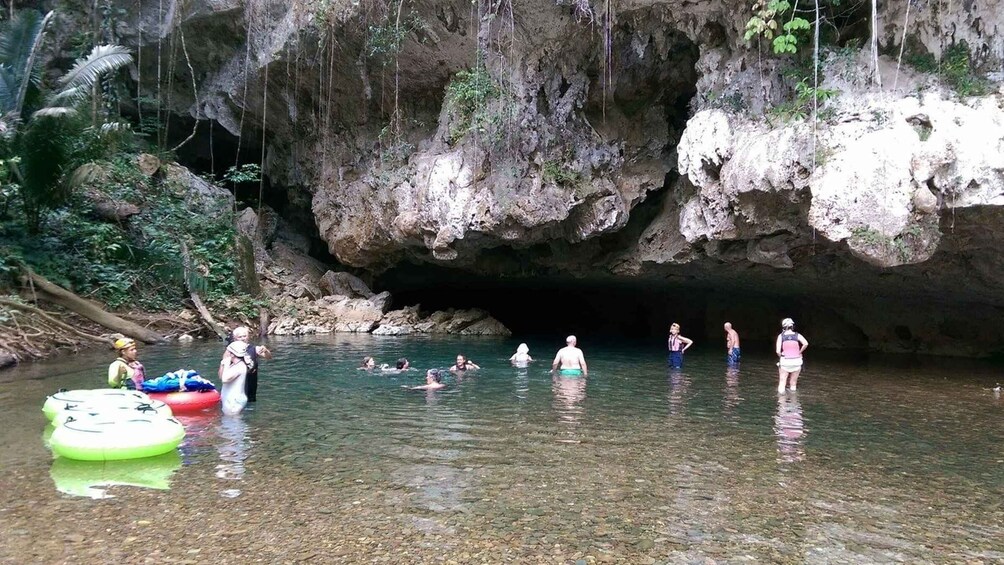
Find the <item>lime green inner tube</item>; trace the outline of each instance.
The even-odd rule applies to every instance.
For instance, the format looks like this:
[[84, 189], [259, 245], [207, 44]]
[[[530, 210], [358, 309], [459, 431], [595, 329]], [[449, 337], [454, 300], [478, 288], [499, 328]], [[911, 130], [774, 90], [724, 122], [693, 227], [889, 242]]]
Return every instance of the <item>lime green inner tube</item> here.
[[54, 454], [70, 459], [90, 461], [103, 461], [145, 458], [163, 454], [176, 449], [185, 436], [184, 426], [175, 419], [155, 416], [141, 416], [125, 419], [98, 415], [69, 419], [62, 425], [54, 429], [49, 441]]
[[66, 407], [85, 403], [124, 402], [133, 401], [150, 402], [149, 396], [140, 391], [121, 389], [80, 389], [82, 390], [61, 391], [48, 397], [43, 406], [43, 412], [50, 421], [54, 419], [55, 415]]

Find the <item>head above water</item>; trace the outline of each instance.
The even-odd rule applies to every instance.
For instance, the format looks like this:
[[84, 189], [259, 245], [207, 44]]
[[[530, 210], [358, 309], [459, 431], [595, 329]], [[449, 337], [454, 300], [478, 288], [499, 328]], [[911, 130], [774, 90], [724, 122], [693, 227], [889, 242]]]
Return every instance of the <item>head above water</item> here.
[[397, 360], [396, 365], [396, 369], [401, 370], [408, 369], [410, 365], [409, 360], [406, 358], [401, 358]]
[[441, 383], [442, 379], [441, 372], [437, 369], [428, 369], [426, 376], [427, 382], [431, 381], [437, 383]]
[[521, 343], [517, 348], [516, 352], [520, 354], [526, 354], [530, 351], [526, 343]]
[[458, 365], [462, 365], [466, 364], [467, 360], [467, 359], [464, 355], [460, 354], [459, 353], [456, 357], [456, 364]]
[[566, 344], [573, 347], [577, 345], [577, 340], [576, 336], [572, 335], [569, 335], [566, 339]]
[[244, 326], [239, 326], [232, 331], [231, 334], [234, 340], [239, 341], [248, 341], [250, 334], [250, 329]]
[[781, 325], [782, 329], [789, 329], [793, 328], [795, 324], [794, 323], [793, 319], [789, 318], [786, 318], [781, 321]]
[[371, 368], [375, 366], [375, 362], [374, 358], [370, 356], [365, 356], [362, 361], [361, 368]]

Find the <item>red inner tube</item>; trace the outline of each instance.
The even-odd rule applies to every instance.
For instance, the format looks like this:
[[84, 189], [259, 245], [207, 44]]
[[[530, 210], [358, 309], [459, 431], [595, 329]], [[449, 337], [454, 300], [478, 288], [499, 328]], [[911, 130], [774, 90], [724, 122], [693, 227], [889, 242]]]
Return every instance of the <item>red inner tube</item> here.
[[192, 412], [201, 410], [215, 406], [220, 403], [220, 393], [215, 390], [202, 392], [193, 391], [179, 392], [148, 393], [149, 398], [163, 402], [169, 406], [174, 413]]

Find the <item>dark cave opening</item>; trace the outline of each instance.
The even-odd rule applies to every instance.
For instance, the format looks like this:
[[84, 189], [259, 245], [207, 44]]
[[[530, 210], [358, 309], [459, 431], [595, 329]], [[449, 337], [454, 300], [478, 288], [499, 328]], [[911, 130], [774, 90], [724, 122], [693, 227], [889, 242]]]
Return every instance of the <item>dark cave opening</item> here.
[[[799, 320], [810, 313], [803, 303], [778, 296], [763, 295], [693, 284], [673, 285], [664, 280], [639, 280], [631, 282], [609, 279], [582, 280], [570, 277], [487, 277], [435, 266], [414, 264], [395, 267], [373, 279], [375, 289], [391, 291], [396, 307], [420, 304], [423, 312], [453, 308], [484, 308], [510, 329], [515, 336], [534, 335], [560, 336], [568, 334], [618, 340], [627, 339], [651, 342], [663, 340], [672, 322], [680, 323], [686, 336], [704, 344], [715, 343], [723, 339], [723, 324], [730, 321], [745, 339], [769, 345], [777, 334], [779, 320], [789, 316]], [[859, 332], [847, 345], [864, 348], [868, 341]]]

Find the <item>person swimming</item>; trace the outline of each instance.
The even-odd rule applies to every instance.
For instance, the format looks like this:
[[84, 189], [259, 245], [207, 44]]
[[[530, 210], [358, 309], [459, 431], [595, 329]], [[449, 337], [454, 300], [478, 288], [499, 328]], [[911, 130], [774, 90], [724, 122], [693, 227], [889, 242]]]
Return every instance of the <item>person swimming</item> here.
[[371, 370], [376, 367], [376, 363], [374, 358], [370, 356], [363, 357], [362, 364], [358, 368], [358, 370]]
[[456, 358], [456, 363], [448, 370], [451, 372], [461, 372], [463, 371], [480, 369], [480, 366], [469, 360], [462, 354], [458, 354]]
[[437, 390], [445, 387], [446, 385], [442, 383], [442, 372], [438, 369], [429, 369], [426, 374], [426, 384], [424, 385], [409, 387], [402, 385], [410, 390]]

